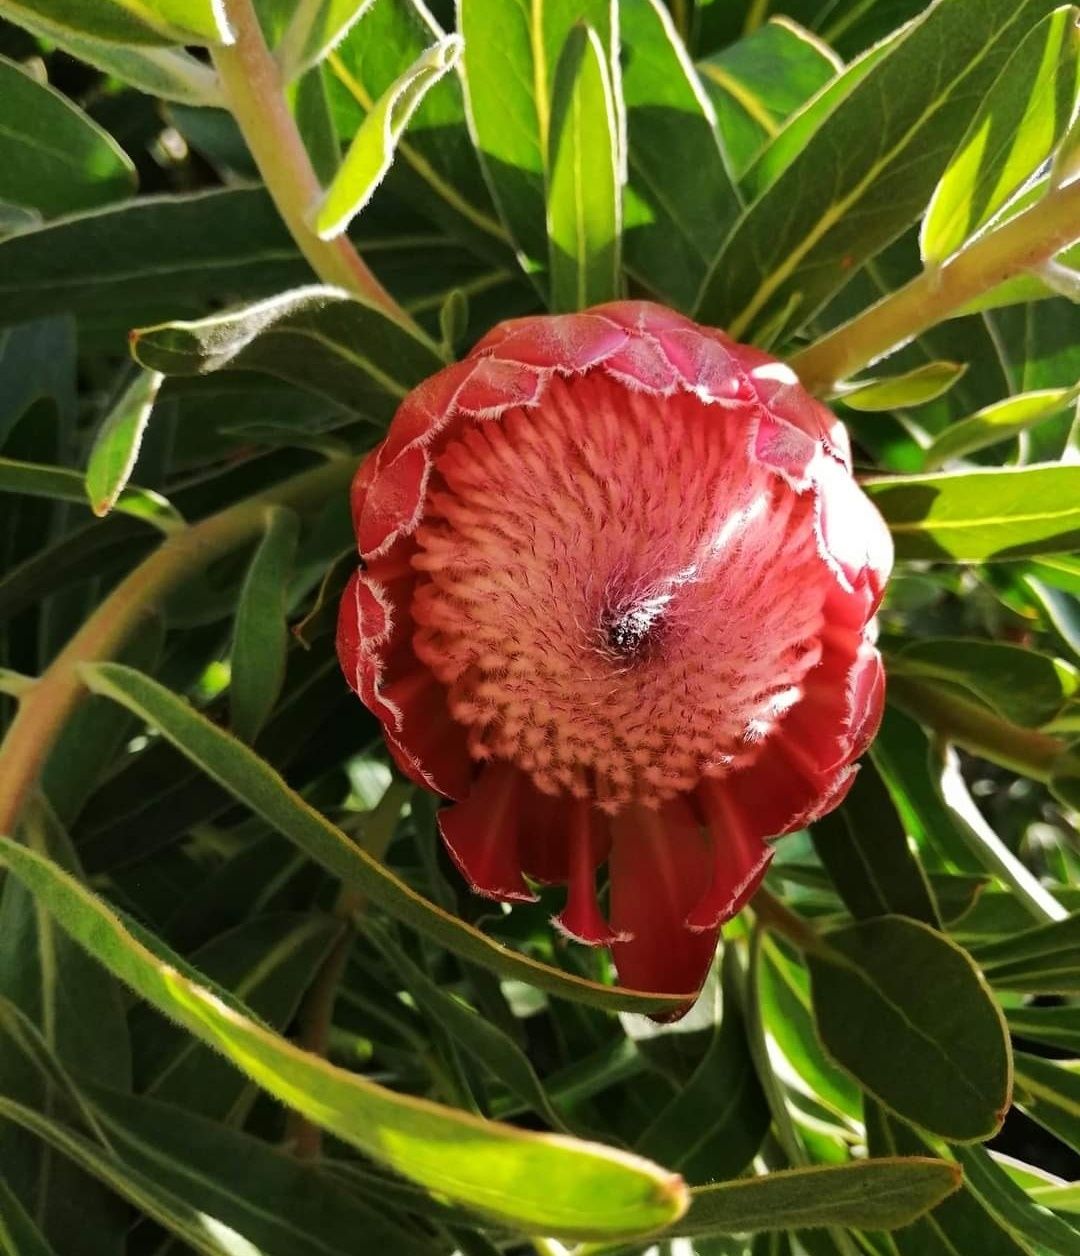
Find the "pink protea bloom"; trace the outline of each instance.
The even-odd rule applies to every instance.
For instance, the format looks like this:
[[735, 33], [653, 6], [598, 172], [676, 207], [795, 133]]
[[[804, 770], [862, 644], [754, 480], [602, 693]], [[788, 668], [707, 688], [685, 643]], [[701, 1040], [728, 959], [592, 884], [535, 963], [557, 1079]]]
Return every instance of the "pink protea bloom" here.
[[[804, 392], [787, 366], [658, 305], [627, 300], [574, 315], [517, 319], [498, 326], [467, 357], [419, 385], [401, 404], [385, 439], [360, 468], [352, 492], [361, 565], [342, 598], [337, 647], [347, 680], [382, 723], [390, 752], [406, 775], [454, 801], [439, 813], [440, 833], [473, 890], [501, 901], [534, 898], [529, 882], [569, 886], [558, 927], [583, 943], [610, 946], [622, 982], [637, 989], [694, 995], [707, 973], [721, 926], [752, 896], [772, 857], [767, 839], [798, 829], [840, 803], [880, 719], [884, 684], [880, 656], [868, 634], [893, 557], [888, 530], [852, 478], [846, 432], [830, 412]], [[610, 888], [606, 916], [596, 901], [597, 872], [606, 861]]]

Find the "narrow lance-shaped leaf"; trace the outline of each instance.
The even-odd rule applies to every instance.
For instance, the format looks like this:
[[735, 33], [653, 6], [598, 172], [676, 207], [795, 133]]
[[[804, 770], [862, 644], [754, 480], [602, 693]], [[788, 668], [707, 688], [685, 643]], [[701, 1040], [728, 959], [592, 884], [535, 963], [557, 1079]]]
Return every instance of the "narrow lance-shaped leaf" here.
[[873, 478], [862, 484], [889, 525], [899, 559], [956, 562], [1004, 561], [1042, 554], [1070, 553], [1080, 542], [1080, 465], [1059, 465], [994, 469], [964, 473]]
[[831, 1056], [892, 1111], [934, 1133], [956, 1142], [986, 1138], [999, 1129], [1011, 1095], [1011, 1060], [1003, 1016], [969, 957], [946, 937], [925, 925], [901, 916], [883, 916], [827, 933], [823, 949], [807, 956], [812, 979], [814, 1014], [822, 1041]]
[[550, 302], [555, 311], [579, 310], [615, 298], [620, 287], [621, 189], [618, 127], [610, 77], [602, 44], [594, 29], [578, 26], [571, 31], [558, 61], [553, 88], [548, 163], [547, 224], [550, 246]]
[[182, 959], [140, 930], [138, 936], [99, 899], [46, 860], [3, 838], [0, 849], [11, 874], [30, 890], [65, 930], [118, 978], [196, 1036], [221, 1051], [263, 1088], [323, 1127], [406, 1176], [511, 1226], [580, 1238], [617, 1238], [649, 1233], [679, 1218], [688, 1197], [681, 1180], [642, 1159], [562, 1136], [529, 1133], [410, 1096], [399, 1095], [355, 1073], [333, 1066], [264, 1028], [241, 1005], [209, 989]]
[[981, 409], [968, 417], [952, 423], [934, 437], [924, 454], [924, 470], [935, 470], [947, 461], [989, 447], [1032, 428], [1062, 412], [1080, 397], [1080, 384], [1075, 388], [1042, 389], [1014, 395]]
[[249, 743], [253, 741], [275, 705], [284, 679], [288, 634], [286, 618], [289, 579], [295, 556], [299, 532], [299, 520], [294, 511], [279, 508], [269, 511], [266, 530], [251, 562], [241, 590], [235, 621], [231, 657], [230, 702], [231, 724], [236, 735]]
[[[62, 467], [49, 466], [0, 458], [0, 492], [20, 493], [86, 505], [86, 481], [82, 473]], [[152, 490], [128, 486], [121, 491], [114, 504], [115, 510], [144, 520], [163, 531], [170, 531], [184, 522], [175, 509], [164, 497]]]
[[187, 703], [147, 676], [117, 664], [99, 664], [83, 668], [89, 686], [128, 707], [155, 726], [193, 762], [339, 879], [357, 888], [385, 911], [469, 960], [558, 995], [615, 1010], [650, 1011], [685, 1003], [686, 995], [649, 994], [601, 986], [504, 948], [465, 922], [447, 914], [414, 891], [305, 802], [265, 761], [191, 708]]
[[98, 40], [137, 45], [230, 44], [232, 36], [225, 14], [224, 0], [94, 0], [93, 4], [69, 0], [0, 0], [0, 15], [16, 23], [38, 28], [35, 32], [62, 40], [67, 34], [84, 35]]
[[991, 984], [1005, 990], [1046, 994], [1057, 993], [1067, 994], [1080, 992], [1080, 914], [1074, 914], [1063, 919], [979, 946], [973, 954]]
[[54, 1249], [50, 1246], [5, 1180], [0, 1177], [0, 1248], [9, 1256], [57, 1256]]
[[126, 487], [137, 461], [140, 447], [164, 376], [154, 371], [141, 370], [103, 420], [90, 451], [86, 475], [86, 491], [94, 514], [100, 517], [108, 514], [114, 507]]
[[460, 37], [452, 34], [430, 48], [389, 88], [366, 116], [351, 144], [339, 171], [316, 212], [314, 223], [320, 238], [329, 239], [341, 235], [369, 200], [390, 167], [397, 142], [424, 96], [457, 62], [462, 46]]
[[962, 142], [934, 192], [919, 235], [923, 260], [929, 264], [944, 261], [995, 214], [1008, 198], [1051, 153], [1070, 122], [1076, 97], [1080, 31], [1077, 21], [1080, 11], [1070, 5], [1057, 9], [1028, 32], [987, 93]]
[[292, 17], [275, 48], [275, 54], [282, 68], [283, 78], [289, 82], [317, 63], [331, 49], [344, 38], [372, 4], [372, 0], [322, 0], [318, 3], [300, 3], [295, 5]]
[[929, 363], [897, 376], [847, 381], [836, 388], [835, 396], [850, 408], [862, 412], [880, 412], [922, 405], [944, 395], [968, 370], [967, 364], [941, 361]]
[[48, 216], [96, 207], [131, 194], [135, 186], [135, 165], [112, 137], [63, 95], [39, 81], [14, 62], [0, 56], [0, 116], [4, 117], [0, 134], [0, 201], [33, 208]]

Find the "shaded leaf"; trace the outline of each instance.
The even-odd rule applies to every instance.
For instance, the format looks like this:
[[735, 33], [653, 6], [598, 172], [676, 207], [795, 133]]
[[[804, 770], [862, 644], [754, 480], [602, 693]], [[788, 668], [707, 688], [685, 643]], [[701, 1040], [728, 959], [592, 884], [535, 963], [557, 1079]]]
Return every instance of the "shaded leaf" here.
[[54, 1249], [50, 1246], [9, 1186], [0, 1176], [0, 1245], [6, 1256], [56, 1256]]
[[[999, 1128], [1009, 1103], [1011, 1072], [1009, 1049], [1003, 1018], [969, 957], [949, 940], [927, 926], [904, 917], [886, 915], [825, 934], [826, 949], [807, 957], [812, 979], [814, 1011], [821, 1039], [830, 1055], [887, 1107], [923, 1128], [956, 1142], [988, 1137]], [[934, 972], [932, 983], [922, 976]]]
[[324, 57], [328, 51], [341, 41], [371, 6], [372, 0], [320, 0], [320, 3], [296, 4], [290, 21], [276, 44], [275, 53], [283, 69], [283, 77], [288, 81], [305, 71]]
[[1060, 920], [995, 941], [982, 943], [972, 951], [990, 984], [1006, 990], [1037, 993], [1080, 993], [1080, 912]]
[[226, 1055], [256, 1082], [317, 1123], [414, 1180], [513, 1225], [581, 1238], [628, 1236], [657, 1229], [679, 1215], [687, 1200], [680, 1180], [644, 1161], [594, 1145], [559, 1136], [531, 1134], [389, 1090], [301, 1050], [259, 1025], [240, 1005], [209, 990], [182, 960], [140, 930], [138, 937], [102, 902], [47, 861], [2, 838], [0, 844], [9, 872], [34, 893], [71, 936], [144, 998]]
[[1010, 1032], [1014, 1035], [1059, 1048], [1080, 1059], [1080, 1006], [1048, 1007], [1022, 1006], [1017, 1008], [1006, 1008], [1005, 1013]]
[[0, 56], [0, 113], [5, 121], [0, 131], [0, 200], [32, 208], [48, 216], [90, 208], [121, 198], [134, 192], [136, 170], [130, 159], [106, 132], [62, 94], [40, 82], [16, 63]]
[[620, 295], [621, 186], [618, 122], [604, 47], [591, 27], [575, 26], [568, 35], [557, 64], [552, 91], [548, 146], [547, 227], [550, 245], [550, 305], [555, 312], [581, 310]]
[[680, 1001], [673, 996], [644, 994], [617, 988], [606, 988], [510, 951], [423, 898], [354, 843], [290, 789], [265, 761], [193, 710], [189, 705], [153, 680], [121, 665], [101, 664], [84, 670], [91, 689], [112, 697], [156, 726], [173, 744], [212, 777], [343, 882], [356, 887], [384, 910], [473, 962], [559, 995], [614, 1009], [649, 1011]]
[[1080, 465], [998, 468], [983, 471], [870, 479], [862, 484], [889, 525], [899, 559], [974, 562], [1017, 559], [1033, 555], [1067, 553], [1080, 544]]
[[1080, 1149], [1080, 1076], [1070, 1064], [1055, 1063], [1023, 1052], [1016, 1052], [1016, 1102], [1030, 1116], [1074, 1150]]
[[964, 1170], [966, 1187], [979, 1198], [988, 1211], [1019, 1238], [1030, 1240], [1039, 1249], [1057, 1253], [1061, 1256], [1072, 1256], [1080, 1242], [1080, 1233], [1045, 1208], [1036, 1204], [997, 1162], [989, 1151], [981, 1147], [961, 1147], [956, 1149], [957, 1158]]
[[[17, 493], [86, 505], [86, 479], [80, 472], [57, 466], [49, 466], [0, 458], [0, 492]], [[171, 530], [184, 523], [178, 513], [164, 497], [152, 490], [134, 487], [129, 485], [120, 492], [113, 505], [117, 511], [143, 520], [164, 531]]]

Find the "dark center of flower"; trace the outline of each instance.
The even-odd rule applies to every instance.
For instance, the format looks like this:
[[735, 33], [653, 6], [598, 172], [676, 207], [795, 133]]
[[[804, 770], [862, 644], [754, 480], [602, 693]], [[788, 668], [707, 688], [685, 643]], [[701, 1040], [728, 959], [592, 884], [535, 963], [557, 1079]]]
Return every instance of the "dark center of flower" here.
[[413, 564], [419, 574], [413, 598], [414, 649], [447, 690], [450, 714], [468, 729], [469, 750], [477, 758], [509, 761], [528, 773], [542, 791], [592, 797], [611, 812], [634, 800], [652, 805], [753, 759], [786, 711], [800, 699], [802, 678], [819, 657], [823, 601], [834, 580], [817, 551], [811, 494], [801, 495], [755, 458], [747, 443], [747, 415], [682, 394], [664, 399], [632, 392], [598, 374], [552, 381], [541, 404], [468, 426], [437, 458]]

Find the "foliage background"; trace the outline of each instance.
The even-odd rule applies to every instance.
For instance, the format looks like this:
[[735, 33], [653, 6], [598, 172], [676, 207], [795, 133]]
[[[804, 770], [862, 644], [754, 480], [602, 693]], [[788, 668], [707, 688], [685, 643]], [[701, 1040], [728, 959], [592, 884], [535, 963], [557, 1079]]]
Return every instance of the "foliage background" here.
[[[1080, 891], [1077, 886], [1080, 534], [1077, 9], [1040, 0], [671, 0], [434, 3], [257, 0], [266, 38], [290, 74], [257, 87], [221, 23], [250, 13], [247, 0], [0, 0], [0, 663], [7, 737], [0, 755], [0, 828], [10, 834], [0, 908], [0, 1250], [20, 1256], [243, 1256], [634, 1251], [909, 1256], [1080, 1252]], [[842, 811], [779, 846], [765, 896], [731, 925], [714, 975], [690, 1017], [660, 1028], [636, 1013], [664, 1003], [614, 990], [605, 957], [565, 943], [547, 924], [559, 895], [505, 913], [467, 894], [434, 837], [434, 803], [393, 777], [374, 722], [345, 688], [331, 646], [336, 597], [355, 557], [344, 491], [358, 456], [376, 441], [403, 393], [505, 316], [601, 301], [625, 291], [666, 301], [786, 357], [850, 424], [860, 471], [892, 527], [901, 561], [881, 617], [892, 695], [882, 733]], [[318, 182], [330, 190], [315, 225], [343, 224], [379, 283], [310, 229]]]

